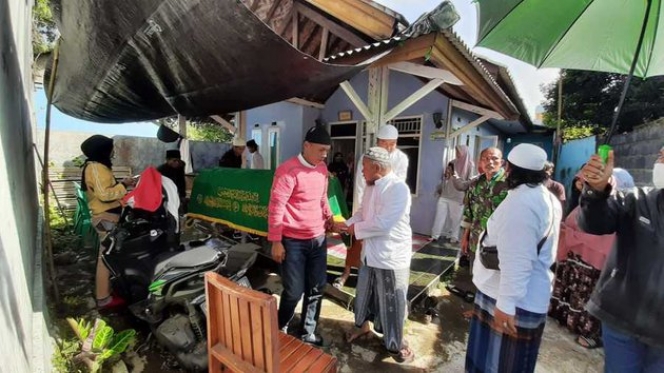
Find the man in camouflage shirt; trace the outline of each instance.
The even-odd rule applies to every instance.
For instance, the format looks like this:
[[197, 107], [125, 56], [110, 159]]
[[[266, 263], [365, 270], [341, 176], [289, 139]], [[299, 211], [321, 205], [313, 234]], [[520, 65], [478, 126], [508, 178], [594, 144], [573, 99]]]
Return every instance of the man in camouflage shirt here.
[[502, 151], [494, 147], [484, 149], [481, 153], [479, 161], [484, 173], [478, 177], [473, 179], [465, 196], [464, 201], [464, 211], [461, 226], [464, 230], [461, 243], [461, 247], [462, 253], [469, 255], [472, 264], [480, 235], [486, 228], [486, 223], [493, 212], [497, 207], [506, 197], [508, 189], [506, 181], [506, 174], [503, 167]]

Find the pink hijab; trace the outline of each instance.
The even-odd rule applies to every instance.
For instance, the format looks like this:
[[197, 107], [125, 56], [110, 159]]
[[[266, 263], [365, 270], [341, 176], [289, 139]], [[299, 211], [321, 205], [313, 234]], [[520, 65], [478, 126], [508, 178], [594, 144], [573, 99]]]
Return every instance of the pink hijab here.
[[457, 145], [455, 149], [460, 156], [452, 161], [454, 165], [454, 169], [456, 173], [462, 180], [466, 180], [470, 178], [472, 171], [474, 167], [473, 161], [470, 159], [468, 146], [464, 145]]

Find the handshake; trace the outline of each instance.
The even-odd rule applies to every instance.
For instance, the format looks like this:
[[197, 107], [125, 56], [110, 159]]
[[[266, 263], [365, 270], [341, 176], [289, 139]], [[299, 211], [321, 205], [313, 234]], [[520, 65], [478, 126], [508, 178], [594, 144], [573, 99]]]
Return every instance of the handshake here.
[[347, 226], [345, 222], [346, 221], [336, 221], [332, 218], [327, 222], [326, 226], [326, 230], [329, 232], [338, 233], [343, 234], [354, 235], [354, 225]]

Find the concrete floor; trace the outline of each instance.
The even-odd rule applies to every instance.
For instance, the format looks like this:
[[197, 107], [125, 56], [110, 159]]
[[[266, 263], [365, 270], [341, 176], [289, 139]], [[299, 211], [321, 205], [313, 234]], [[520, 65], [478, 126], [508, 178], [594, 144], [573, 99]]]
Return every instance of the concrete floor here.
[[[463, 318], [462, 313], [472, 308], [470, 304], [444, 290], [442, 283], [432, 294], [438, 302], [436, 308], [439, 312], [439, 316], [433, 319], [431, 323], [425, 324], [423, 315], [415, 312], [407, 322], [405, 336], [416, 354], [416, 360], [409, 364], [398, 364], [385, 354], [379, 337], [374, 335], [349, 344], [345, 340], [345, 333], [353, 328], [353, 313], [327, 298], [323, 302], [319, 331], [325, 341], [325, 350], [339, 359], [339, 373], [358, 372], [368, 373], [403, 372], [463, 372], [469, 322]], [[537, 373], [598, 373], [603, 371], [603, 349], [586, 350], [576, 344], [573, 336], [553, 320], [549, 319], [545, 331], [536, 370]], [[278, 276], [274, 276], [272, 280], [275, 290], [279, 291]]]

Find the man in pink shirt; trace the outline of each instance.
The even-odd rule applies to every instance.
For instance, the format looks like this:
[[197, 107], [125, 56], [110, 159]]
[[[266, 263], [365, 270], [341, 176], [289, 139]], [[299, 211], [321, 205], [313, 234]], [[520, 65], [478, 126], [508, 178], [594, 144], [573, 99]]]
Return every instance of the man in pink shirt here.
[[268, 211], [268, 239], [272, 244], [272, 258], [281, 265], [281, 272], [283, 288], [278, 313], [279, 328], [286, 331], [293, 316], [297, 304], [304, 294], [300, 330], [302, 341], [316, 345], [322, 345], [322, 338], [315, 334], [324, 289], [326, 285], [326, 258], [327, 254], [326, 229], [333, 225], [332, 216], [327, 197], [328, 173], [325, 161], [330, 148], [331, 141], [330, 136], [323, 126], [315, 126], [306, 133], [302, 153], [286, 161], [277, 168], [274, 178]]

